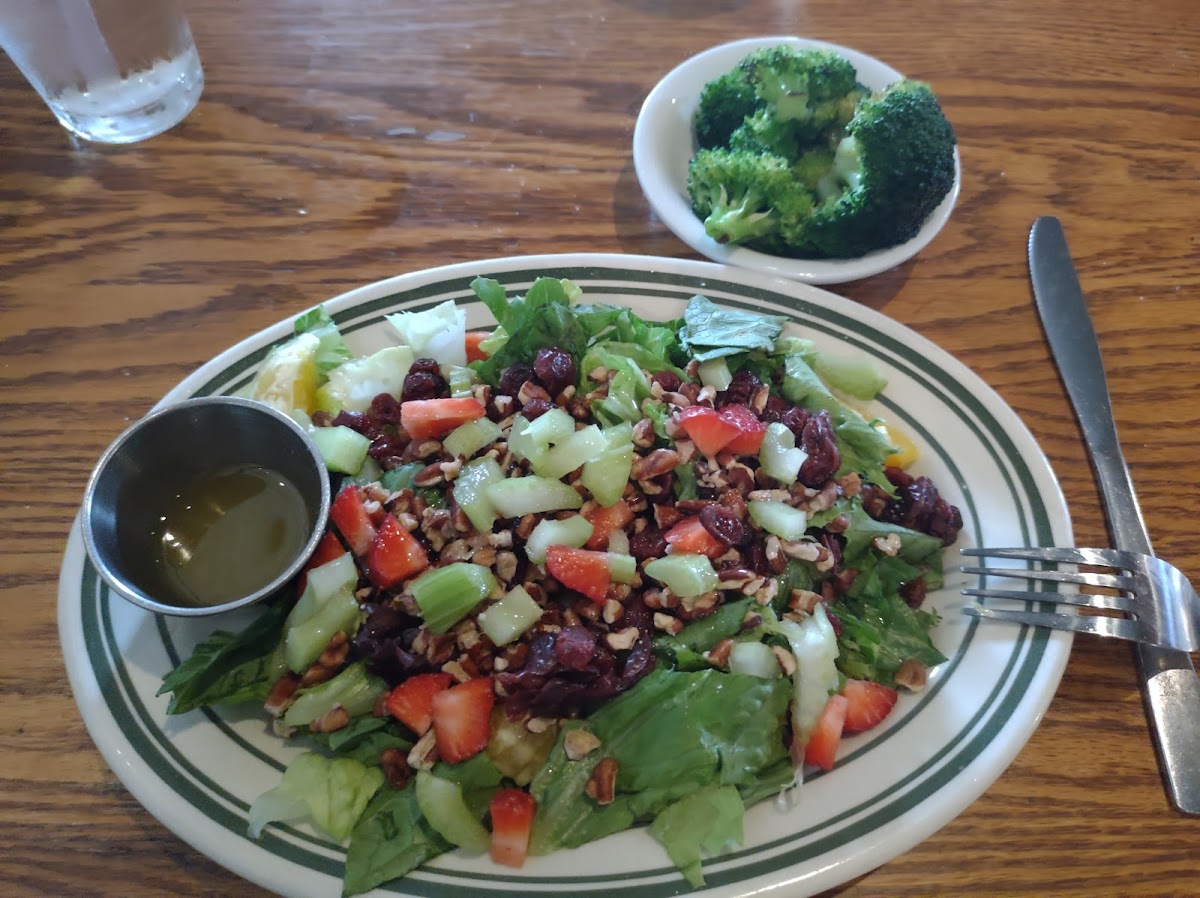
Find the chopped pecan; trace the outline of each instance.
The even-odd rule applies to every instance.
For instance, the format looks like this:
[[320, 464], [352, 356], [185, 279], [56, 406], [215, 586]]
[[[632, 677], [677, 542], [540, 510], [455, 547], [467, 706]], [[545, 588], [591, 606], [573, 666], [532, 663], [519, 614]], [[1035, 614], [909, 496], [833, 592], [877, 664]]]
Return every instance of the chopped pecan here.
[[928, 672], [924, 664], [916, 659], [908, 659], [902, 663], [895, 673], [895, 681], [897, 685], [911, 691], [915, 692], [923, 690], [927, 684]]
[[434, 730], [430, 728], [417, 742], [407, 756], [407, 765], [414, 770], [431, 770], [436, 763], [438, 758], [436, 742], [436, 736]]
[[346, 634], [342, 631], [338, 631], [331, 639], [315, 662], [304, 672], [299, 685], [305, 688], [325, 682], [332, 678], [344, 665], [349, 653], [350, 646]]
[[649, 480], [671, 471], [680, 463], [679, 453], [671, 449], [656, 449], [644, 457], [636, 459], [633, 464], [631, 474], [632, 479], [639, 481]]
[[585, 789], [586, 794], [599, 804], [604, 805], [610, 804], [615, 798], [615, 783], [618, 770], [617, 762], [612, 757], [603, 757], [593, 770], [586, 784]]
[[670, 635], [676, 635], [683, 629], [683, 623], [679, 618], [660, 612], [656, 612], [653, 616], [653, 624], [655, 628]]
[[710, 650], [704, 653], [704, 656], [713, 667], [726, 668], [733, 645], [733, 640], [729, 638], [719, 640]]
[[346, 709], [339, 704], [335, 706], [319, 718], [309, 724], [310, 731], [314, 733], [326, 733], [335, 731], [348, 725], [351, 718]]
[[568, 731], [563, 738], [565, 752], [568, 758], [573, 761], [580, 760], [601, 746], [601, 740], [587, 729], [580, 728]]
[[631, 649], [638, 639], [640, 632], [637, 627], [630, 626], [618, 631], [607, 634], [605, 640], [610, 649], [616, 651], [625, 651]]
[[384, 750], [380, 755], [380, 766], [388, 782], [394, 789], [401, 790], [406, 786], [413, 772], [409, 766], [406, 755], [398, 748], [392, 747]]
[[648, 418], [642, 418], [634, 425], [632, 437], [634, 445], [639, 448], [648, 448], [652, 447], [655, 441], [656, 437], [652, 421]]
[[414, 476], [413, 481], [414, 486], [421, 487], [433, 486], [442, 482], [444, 478], [441, 464], [436, 462], [427, 465], [419, 472]]
[[264, 703], [265, 710], [274, 717], [280, 717], [293, 702], [296, 691], [300, 688], [300, 678], [294, 674], [288, 673], [274, 683]]

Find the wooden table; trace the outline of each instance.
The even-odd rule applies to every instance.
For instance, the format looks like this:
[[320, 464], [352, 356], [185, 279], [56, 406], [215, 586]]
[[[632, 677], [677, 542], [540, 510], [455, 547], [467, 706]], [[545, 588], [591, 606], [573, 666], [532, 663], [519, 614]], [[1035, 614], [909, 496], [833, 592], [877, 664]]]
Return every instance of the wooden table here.
[[[687, 56], [728, 39], [773, 33], [811, 36], [855, 47], [933, 84], [958, 132], [964, 175], [960, 203], [942, 235], [911, 264], [835, 291], [884, 312], [942, 345], [994, 386], [1037, 434], [1064, 487], [1080, 545], [1106, 545], [1106, 530], [1083, 446], [1031, 304], [1024, 250], [1030, 222], [1048, 212], [1064, 220], [1107, 362], [1118, 425], [1157, 550], [1195, 576], [1200, 570], [1196, 500], [1200, 284], [1197, 223], [1200, 25], [1185, 0], [1125, 4], [1071, 0], [916, 1], [906, 4], [705, 0], [590, 0], [584, 3], [361, 0], [196, 0], [188, 5], [208, 80], [200, 107], [172, 133], [125, 149], [73, 144], [7, 61], [0, 64], [0, 223], [0, 633], [0, 893], [7, 895], [250, 895], [259, 893], [173, 836], [127, 793], [93, 747], [67, 685], [56, 633], [56, 585], [61, 554], [87, 475], [105, 445], [187, 373], [240, 338], [351, 287], [402, 272], [478, 258], [565, 251], [601, 251], [695, 257], [647, 208], [632, 168], [630, 140], [639, 104], [658, 78]], [[1057, 695], [1026, 749], [982, 798], [925, 843], [838, 891], [847, 896], [989, 893], [999, 895], [1197, 894], [1200, 821], [1176, 815], [1164, 800], [1128, 646], [1080, 637]]]

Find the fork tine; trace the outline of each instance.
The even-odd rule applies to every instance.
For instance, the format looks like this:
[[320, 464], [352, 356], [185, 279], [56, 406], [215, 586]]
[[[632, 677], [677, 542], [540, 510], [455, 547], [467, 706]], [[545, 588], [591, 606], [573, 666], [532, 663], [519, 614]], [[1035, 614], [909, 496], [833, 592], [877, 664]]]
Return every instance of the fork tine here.
[[1134, 612], [1135, 601], [1131, 598], [1121, 595], [1024, 591], [1016, 590], [1003, 590], [964, 588], [962, 594], [974, 597], [993, 598], [1031, 602], [1045, 602], [1128, 612]]
[[970, 574], [1075, 584], [1128, 591], [1133, 591], [1135, 587], [1134, 578], [1123, 575], [1070, 571], [1048, 571], [1017, 568], [975, 567], [962, 566], [961, 571], [965, 574]]
[[1083, 564], [1123, 568], [1129, 560], [1123, 556], [1127, 554], [1112, 550], [1089, 548], [1051, 547], [1024, 547], [996, 548], [979, 547], [960, 549], [960, 554], [968, 556], [1029, 560], [1062, 563]]
[[978, 605], [965, 605], [962, 610], [966, 614], [974, 617], [1060, 630], [1088, 633], [1134, 641], [1142, 641], [1144, 636], [1137, 622], [1131, 619], [1103, 616], [1032, 612], [1002, 609], [994, 609]]

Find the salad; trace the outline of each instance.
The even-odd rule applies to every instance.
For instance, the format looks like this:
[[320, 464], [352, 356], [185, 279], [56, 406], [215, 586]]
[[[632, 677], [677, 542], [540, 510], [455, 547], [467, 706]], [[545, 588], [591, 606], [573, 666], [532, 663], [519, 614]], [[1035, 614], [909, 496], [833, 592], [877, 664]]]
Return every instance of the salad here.
[[353, 895], [400, 877], [448, 850], [485, 854], [505, 866], [645, 824], [693, 888], [704, 885], [702, 860], [740, 845], [745, 807], [801, 783], [806, 770], [832, 770], [841, 740], [876, 726], [945, 659], [929, 639], [937, 615], [921, 609], [926, 591], [940, 587], [942, 549], [955, 541], [963, 520], [929, 479], [910, 471], [917, 454], [905, 437], [857, 410], [885, 386], [868, 361], [827, 357], [811, 341], [783, 334], [783, 318], [724, 308], [696, 295], [680, 320], [647, 321], [625, 308], [588, 302], [570, 281], [543, 276], [517, 297], [493, 280], [478, 277], [470, 286], [499, 323], [492, 332], [467, 332], [464, 313], [452, 303], [389, 316], [397, 343], [354, 358], [330, 316], [319, 306], [295, 321], [295, 335], [267, 356], [248, 392], [305, 422], [337, 481], [328, 533], [296, 584], [241, 633], [216, 631], [163, 680], [171, 714], [217, 705], [258, 703], [282, 739], [303, 740], [308, 748], [250, 808], [251, 835], [273, 822], [309, 822], [347, 845], [344, 893]]

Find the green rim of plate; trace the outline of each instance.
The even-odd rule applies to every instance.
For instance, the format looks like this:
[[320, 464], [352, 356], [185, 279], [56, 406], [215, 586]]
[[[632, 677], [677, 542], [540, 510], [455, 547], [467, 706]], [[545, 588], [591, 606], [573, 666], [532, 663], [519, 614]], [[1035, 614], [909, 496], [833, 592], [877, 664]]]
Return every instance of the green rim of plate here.
[[[577, 282], [591, 299], [607, 291], [640, 298], [684, 300], [698, 292], [710, 295], [720, 304], [760, 311], [764, 302], [785, 310], [794, 323], [880, 358], [952, 408], [988, 452], [1003, 477], [1026, 545], [1052, 544], [1051, 518], [1028, 465], [1003, 427], [972, 391], [902, 341], [856, 319], [807, 300], [765, 289], [715, 278], [586, 266], [554, 268], [554, 274]], [[925, 802], [980, 756], [1010, 720], [1039, 669], [1047, 644], [1047, 632], [1019, 629], [1002, 674], [970, 720], [928, 760], [869, 799], [790, 835], [721, 856], [704, 865], [708, 887], [729, 885], [798, 865], [883, 827]], [[108, 591], [86, 558], [80, 585], [80, 615], [86, 650], [108, 712], [135, 751], [173, 792], [235, 838], [246, 839], [248, 803], [229, 793], [183, 756], [139, 697], [116, 641]], [[418, 871], [382, 890], [438, 898], [468, 898], [477, 894], [481, 885], [559, 887], [579, 894], [617, 892], [630, 898], [652, 898], [678, 894], [683, 884], [673, 866], [604, 875], [540, 877], [481, 873], [456, 873], [443, 867]], [[459, 303], [476, 303], [468, 279], [438, 281], [353, 304], [332, 314], [346, 334], [373, 325], [395, 308], [420, 309], [452, 297]], [[256, 844], [287, 862], [341, 878], [344, 852], [341, 846], [291, 827], [270, 827]], [[920, 436], [956, 480], [963, 493], [967, 520], [974, 523], [976, 543], [980, 542], [980, 516], [973, 496], [954, 460], [917, 417], [888, 400], [886, 390], [881, 399], [889, 414]], [[843, 764], [898, 734], [944, 688], [974, 637], [978, 622], [972, 622], [945, 671], [898, 723], [845, 758]], [[235, 392], [244, 387], [271, 346], [264, 346], [232, 362], [194, 391], [194, 395]], [[205, 709], [204, 714], [238, 749], [282, 771], [284, 764], [244, 740], [218, 715]], [[511, 292], [520, 292], [546, 269], [504, 271], [501, 276]], [[171, 661], [178, 664], [180, 656], [161, 617], [156, 630]]]

